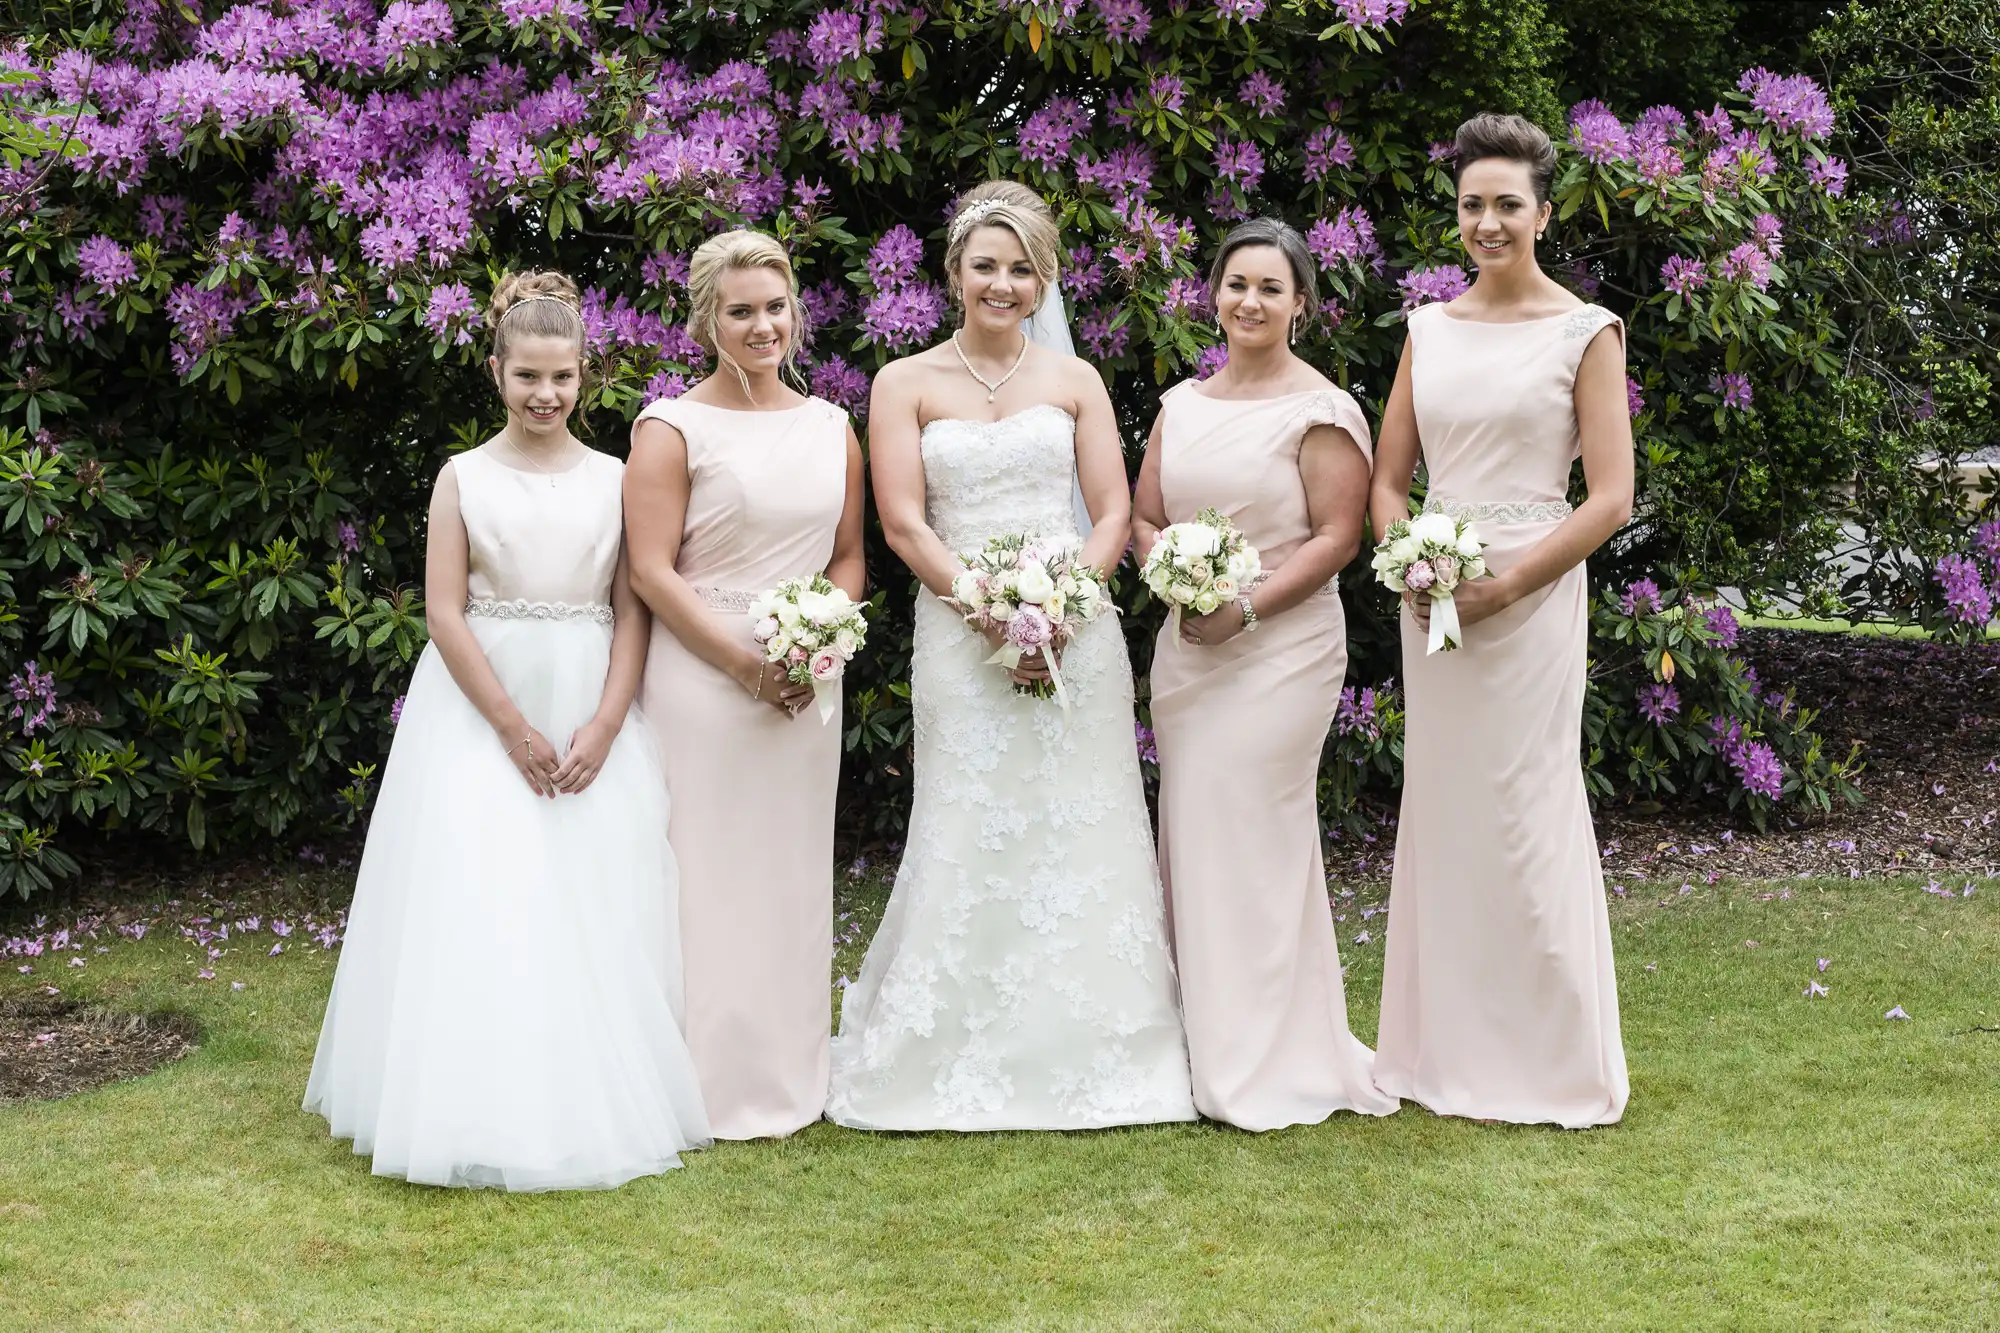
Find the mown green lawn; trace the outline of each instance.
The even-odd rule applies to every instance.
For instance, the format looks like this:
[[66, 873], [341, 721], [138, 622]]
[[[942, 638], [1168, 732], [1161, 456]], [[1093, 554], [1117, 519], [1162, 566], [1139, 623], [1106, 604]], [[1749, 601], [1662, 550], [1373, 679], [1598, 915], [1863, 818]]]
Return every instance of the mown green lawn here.
[[[1444, 1122], [1419, 1111], [1258, 1136], [1205, 1126], [1069, 1135], [877, 1137], [821, 1125], [784, 1144], [722, 1146], [690, 1157], [688, 1169], [609, 1193], [524, 1196], [430, 1190], [379, 1179], [297, 1107], [334, 958], [311, 948], [268, 959], [257, 945], [224, 956], [215, 981], [197, 981], [191, 951], [173, 937], [125, 944], [60, 977], [67, 993], [127, 1007], [185, 1009], [205, 1026], [201, 1050], [153, 1076], [61, 1102], [0, 1107], [0, 1329], [1139, 1329], [1971, 1330], [2000, 1328], [2000, 1035], [2000, 971], [2000, 884], [1946, 901], [1911, 882], [1794, 882], [1706, 888], [1667, 907], [1623, 901], [1614, 908], [1633, 1103], [1622, 1126], [1580, 1134]], [[1372, 1033], [1380, 944], [1348, 949], [1355, 1024]], [[0, 994], [41, 983], [6, 970]], [[879, 911], [880, 886], [856, 890], [863, 907]], [[1816, 977], [1831, 994], [1800, 996]]]

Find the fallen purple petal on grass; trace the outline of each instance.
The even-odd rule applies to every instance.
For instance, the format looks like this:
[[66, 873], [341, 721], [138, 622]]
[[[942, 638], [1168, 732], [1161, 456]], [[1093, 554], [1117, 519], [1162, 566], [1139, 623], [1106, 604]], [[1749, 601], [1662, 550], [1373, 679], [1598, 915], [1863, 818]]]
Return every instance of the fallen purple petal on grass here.
[[1367, 945], [1371, 940], [1372, 936], [1366, 929], [1357, 934], [1353, 942], [1357, 945]]
[[276, 956], [283, 952], [284, 946], [282, 942], [275, 943], [266, 956]]
[[204, 968], [198, 971], [197, 975], [199, 979], [208, 980], [214, 979], [215, 973], [212, 969]]
[[16, 970], [21, 974], [30, 976], [33, 972], [33, 965], [21, 965]]
[[231, 987], [232, 991], [241, 991], [245, 989], [245, 983], [240, 981], [231, 982]]
[[1657, 972], [1657, 964], [1653, 962], [1649, 962], [1644, 965], [1644, 970], [1648, 972]]
[[1818, 958], [1816, 962], [1817, 969], [1820, 973], [1824, 973], [1830, 965], [1831, 959], [1827, 958]]
[[1826, 997], [1829, 993], [1828, 988], [1814, 979], [1801, 995], [1809, 998]]
[[1911, 1017], [1898, 1005], [1883, 1014], [1884, 1020], [1894, 1020], [1907, 1021]]
[[73, 968], [82, 968], [86, 966], [85, 961], [80, 958], [71, 958], [67, 965]]

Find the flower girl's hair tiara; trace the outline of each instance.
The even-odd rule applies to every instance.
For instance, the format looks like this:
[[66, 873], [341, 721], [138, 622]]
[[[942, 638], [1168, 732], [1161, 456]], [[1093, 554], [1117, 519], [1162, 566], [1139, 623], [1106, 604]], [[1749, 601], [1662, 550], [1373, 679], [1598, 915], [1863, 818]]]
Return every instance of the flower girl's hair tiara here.
[[537, 293], [522, 297], [511, 303], [501, 316], [502, 321], [524, 306], [537, 302], [553, 302], [563, 306], [574, 314], [578, 313], [573, 303], [558, 295], [546, 293]]

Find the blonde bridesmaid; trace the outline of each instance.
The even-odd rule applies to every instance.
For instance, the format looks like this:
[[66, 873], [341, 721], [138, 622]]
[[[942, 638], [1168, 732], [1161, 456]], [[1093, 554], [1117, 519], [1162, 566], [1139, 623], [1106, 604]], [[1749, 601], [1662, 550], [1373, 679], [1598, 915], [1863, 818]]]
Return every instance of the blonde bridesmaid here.
[[[1461, 588], [1456, 600], [1465, 634], [1461, 650], [1426, 656], [1427, 602], [1407, 609], [1401, 630], [1407, 701], [1406, 772], [1390, 906], [1376, 1084], [1444, 1115], [1575, 1128], [1617, 1122], [1625, 1110], [1628, 1087], [1602, 873], [1579, 760], [1586, 659], [1587, 585], [1584, 561], [1629, 519], [1635, 483], [1620, 320], [1605, 309], [1582, 303], [1541, 271], [1534, 246], [1548, 222], [1556, 153], [1545, 133], [1519, 117], [1481, 114], [1457, 132], [1458, 212], [1463, 244], [1479, 276], [1457, 301], [1416, 309], [1383, 423], [1370, 509], [1377, 532], [1404, 515], [1418, 457], [1428, 469], [1427, 509], [1469, 518], [1487, 543], [1491, 577]], [[1579, 456], [1588, 498], [1573, 509], [1565, 498]]]
[[1182, 382], [1164, 395], [1134, 497], [1136, 554], [1142, 562], [1164, 527], [1216, 507], [1258, 548], [1268, 576], [1230, 605], [1161, 629], [1152, 668], [1152, 714], [1160, 761], [1160, 860], [1170, 902], [1196, 1106], [1207, 1117], [1254, 1131], [1317, 1123], [1342, 1110], [1385, 1116], [1398, 1106], [1371, 1083], [1371, 1052], [1349, 1032], [1339, 958], [1322, 861], [1316, 791], [1322, 744], [1338, 705], [1348, 654], [1336, 576], [1358, 551], [1370, 474], [1370, 432], [1355, 401], [1291, 351], [1298, 325], [1317, 311], [1316, 269], [1298, 233], [1274, 218], [1238, 226], [1223, 242], [1209, 274], [1210, 293], [1230, 351], [1225, 367], [1204, 383]]
[[770, 236], [738, 230], [699, 246], [690, 265], [690, 332], [720, 367], [680, 398], [652, 403], [635, 422], [624, 492], [633, 585], [656, 617], [640, 703], [658, 738], [673, 807], [668, 836], [681, 870], [687, 1040], [717, 1139], [785, 1136], [820, 1118], [828, 1090], [834, 809], [841, 754], [842, 719], [822, 722], [809, 688], [790, 683], [751, 640], [750, 599], [784, 579], [822, 572], [857, 600], [863, 593], [861, 450], [842, 410], [787, 385], [804, 331], [794, 272], [784, 249]]

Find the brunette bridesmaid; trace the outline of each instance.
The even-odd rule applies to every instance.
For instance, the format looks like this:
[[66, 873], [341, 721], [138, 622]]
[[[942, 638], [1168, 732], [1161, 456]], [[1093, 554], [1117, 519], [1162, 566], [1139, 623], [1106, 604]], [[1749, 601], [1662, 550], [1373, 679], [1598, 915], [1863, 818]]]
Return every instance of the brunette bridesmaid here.
[[785, 250], [770, 236], [741, 230], [714, 237], [697, 249], [689, 268], [690, 333], [719, 363], [718, 370], [679, 398], [650, 404], [635, 422], [624, 490], [632, 582], [656, 618], [640, 704], [658, 739], [673, 807], [668, 837], [680, 866], [687, 1040], [717, 1139], [785, 1136], [820, 1118], [828, 1091], [834, 809], [841, 753], [842, 719], [823, 722], [806, 686], [793, 685], [754, 643], [747, 611], [752, 598], [783, 580], [822, 572], [858, 601], [863, 591], [861, 450], [842, 410], [787, 386], [804, 330], [796, 280]]
[[[1491, 577], [1462, 587], [1455, 599], [1465, 634], [1462, 649], [1427, 656], [1428, 602], [1415, 603], [1403, 616], [1402, 647], [1407, 695], [1406, 771], [1391, 897], [1376, 1077], [1379, 1088], [1445, 1115], [1576, 1128], [1619, 1121], [1629, 1094], [1603, 881], [1579, 758], [1588, 628], [1585, 560], [1628, 520], [1634, 492], [1633, 448], [1626, 402], [1622, 322], [1607, 310], [1582, 303], [1541, 271], [1534, 246], [1548, 222], [1556, 153], [1545, 133], [1519, 117], [1480, 114], [1460, 127], [1455, 146], [1462, 241], [1479, 277], [1457, 301], [1415, 310], [1383, 425], [1370, 507], [1377, 532], [1405, 515], [1414, 468], [1420, 455], [1429, 475], [1425, 508], [1470, 519], [1486, 543]], [[1573, 510], [1565, 498], [1579, 456], [1587, 498]]]
[[1196, 1105], [1202, 1115], [1254, 1131], [1320, 1122], [1341, 1109], [1386, 1116], [1399, 1105], [1371, 1082], [1371, 1052], [1349, 1032], [1339, 958], [1321, 853], [1316, 790], [1321, 747], [1338, 705], [1348, 653], [1336, 575], [1358, 552], [1370, 475], [1370, 433], [1356, 402], [1292, 352], [1298, 326], [1317, 311], [1316, 269], [1299, 234], [1281, 221], [1260, 218], [1237, 227], [1223, 242], [1208, 279], [1229, 355], [1225, 367], [1204, 383], [1184, 382], [1167, 392], [1153, 430], [1135, 496], [1135, 551], [1142, 563], [1163, 528], [1213, 506], [1229, 518], [1260, 553], [1268, 577], [1216, 612], [1162, 627], [1152, 667], [1152, 714], [1161, 771], [1159, 848], [1170, 903]]

